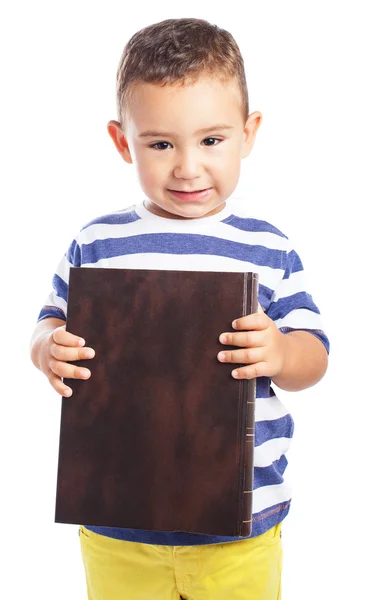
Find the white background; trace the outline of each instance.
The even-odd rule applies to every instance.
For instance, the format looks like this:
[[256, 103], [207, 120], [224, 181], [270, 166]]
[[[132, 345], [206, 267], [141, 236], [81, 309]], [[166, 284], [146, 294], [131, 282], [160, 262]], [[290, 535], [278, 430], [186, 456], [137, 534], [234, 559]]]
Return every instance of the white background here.
[[376, 230], [374, 212], [378, 199], [378, 25], [373, 2], [326, 1], [208, 2], [193, 0], [182, 9], [179, 2], [147, 2], [67, 0], [63, 3], [14, 1], [3, 4], [0, 15], [1, 73], [1, 260], [2, 312], [1, 495], [0, 530], [2, 553], [1, 597], [8, 599], [84, 600], [86, 596], [76, 527], [53, 524], [60, 410], [60, 399], [29, 360], [29, 340], [57, 263], [82, 224], [98, 215], [127, 206], [141, 197], [132, 166], [126, 165], [117, 154], [106, 131], [107, 120], [116, 118], [115, 77], [118, 61], [126, 41], [138, 29], [165, 18], [199, 16], [231, 31], [244, 54], [250, 94], [250, 108], [263, 112], [263, 121], [252, 155], [244, 161], [240, 185], [235, 195], [256, 216], [271, 221], [292, 239], [303, 260], [331, 342], [330, 368], [323, 381], [309, 391], [280, 395], [295, 417], [295, 436], [289, 457], [294, 487], [293, 507], [284, 525], [283, 600], [377, 598], [378, 528], [377, 461], [378, 286]]

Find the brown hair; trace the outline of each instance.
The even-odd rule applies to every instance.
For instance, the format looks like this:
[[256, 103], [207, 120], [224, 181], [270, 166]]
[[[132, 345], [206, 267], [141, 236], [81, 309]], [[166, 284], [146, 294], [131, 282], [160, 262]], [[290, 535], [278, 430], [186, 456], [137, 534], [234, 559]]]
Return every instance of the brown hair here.
[[163, 85], [181, 82], [195, 81], [200, 74], [205, 73], [224, 81], [234, 79], [240, 86], [245, 120], [248, 115], [248, 93], [243, 60], [238, 45], [230, 33], [202, 19], [183, 18], [181, 19], [169, 19], [146, 27], [134, 34], [125, 47], [117, 70], [117, 101], [118, 117], [121, 124], [126, 103], [134, 84], [138, 82], [155, 83]]

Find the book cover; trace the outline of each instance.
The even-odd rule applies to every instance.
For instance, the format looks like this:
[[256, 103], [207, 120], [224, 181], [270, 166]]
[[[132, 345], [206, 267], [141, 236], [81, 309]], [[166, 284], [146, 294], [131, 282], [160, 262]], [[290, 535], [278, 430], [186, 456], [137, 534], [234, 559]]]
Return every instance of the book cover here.
[[82, 268], [70, 270], [67, 323], [67, 330], [84, 338], [87, 346], [95, 348], [96, 358], [75, 363], [90, 368], [92, 375], [89, 380], [67, 380], [74, 396], [62, 399], [55, 522], [164, 531], [181, 531], [230, 536], [248, 536], [251, 532], [253, 472], [255, 380], [235, 380], [230, 373], [236, 365], [219, 363], [217, 353], [226, 347], [218, 342], [221, 332], [232, 330], [231, 324], [234, 319], [257, 310], [258, 276], [252, 273], [240, 273]]

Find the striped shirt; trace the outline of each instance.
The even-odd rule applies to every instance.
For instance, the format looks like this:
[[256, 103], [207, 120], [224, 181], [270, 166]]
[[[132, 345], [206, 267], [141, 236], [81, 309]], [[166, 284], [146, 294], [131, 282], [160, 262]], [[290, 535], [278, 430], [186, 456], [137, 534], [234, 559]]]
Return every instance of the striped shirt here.
[[[66, 319], [69, 272], [71, 267], [88, 267], [241, 272], [251, 271], [259, 274], [259, 301], [264, 311], [283, 333], [298, 329], [308, 331], [319, 338], [329, 352], [329, 342], [322, 329], [319, 311], [306, 287], [303, 264], [286, 236], [269, 223], [249, 217], [233, 214], [227, 206], [220, 213], [199, 219], [168, 219], [150, 213], [142, 203], [130, 208], [103, 216], [84, 226], [59, 264], [53, 279], [53, 289], [39, 315], [39, 320], [49, 317]], [[257, 381], [255, 424], [254, 484], [252, 537], [259, 535], [283, 520], [290, 507], [291, 491], [288, 479], [286, 454], [293, 434], [293, 419], [271, 388], [270, 378], [260, 377]], [[91, 526], [86, 524], [92, 531], [115, 538], [153, 544], [176, 545], [194, 545], [235, 541], [235, 538], [178, 532], [161, 532]]]

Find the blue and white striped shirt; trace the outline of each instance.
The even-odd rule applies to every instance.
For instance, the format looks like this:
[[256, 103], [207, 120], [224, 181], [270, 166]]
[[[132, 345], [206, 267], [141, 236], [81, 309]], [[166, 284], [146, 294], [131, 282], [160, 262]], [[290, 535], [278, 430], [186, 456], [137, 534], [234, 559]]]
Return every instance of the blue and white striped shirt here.
[[[57, 268], [53, 281], [53, 289], [39, 315], [39, 320], [48, 317], [66, 318], [69, 270], [73, 266], [113, 268], [183, 270], [241, 272], [251, 271], [259, 274], [259, 303], [281, 331], [288, 332], [295, 329], [306, 330], [318, 337], [329, 352], [329, 342], [322, 329], [319, 311], [306, 287], [302, 263], [286, 236], [267, 222], [231, 213], [227, 205], [220, 213], [199, 219], [168, 219], [150, 213], [142, 204], [98, 218], [83, 227]], [[270, 378], [260, 377], [257, 381], [255, 424], [254, 486], [253, 507], [253, 536], [259, 535], [283, 520], [288, 512], [291, 500], [291, 489], [288, 481], [286, 455], [293, 433], [293, 420], [270, 386]], [[88, 524], [88, 528], [98, 533], [120, 539], [145, 543], [171, 545], [193, 545], [235, 541], [235, 538], [176, 532], [161, 532], [99, 527]]]

